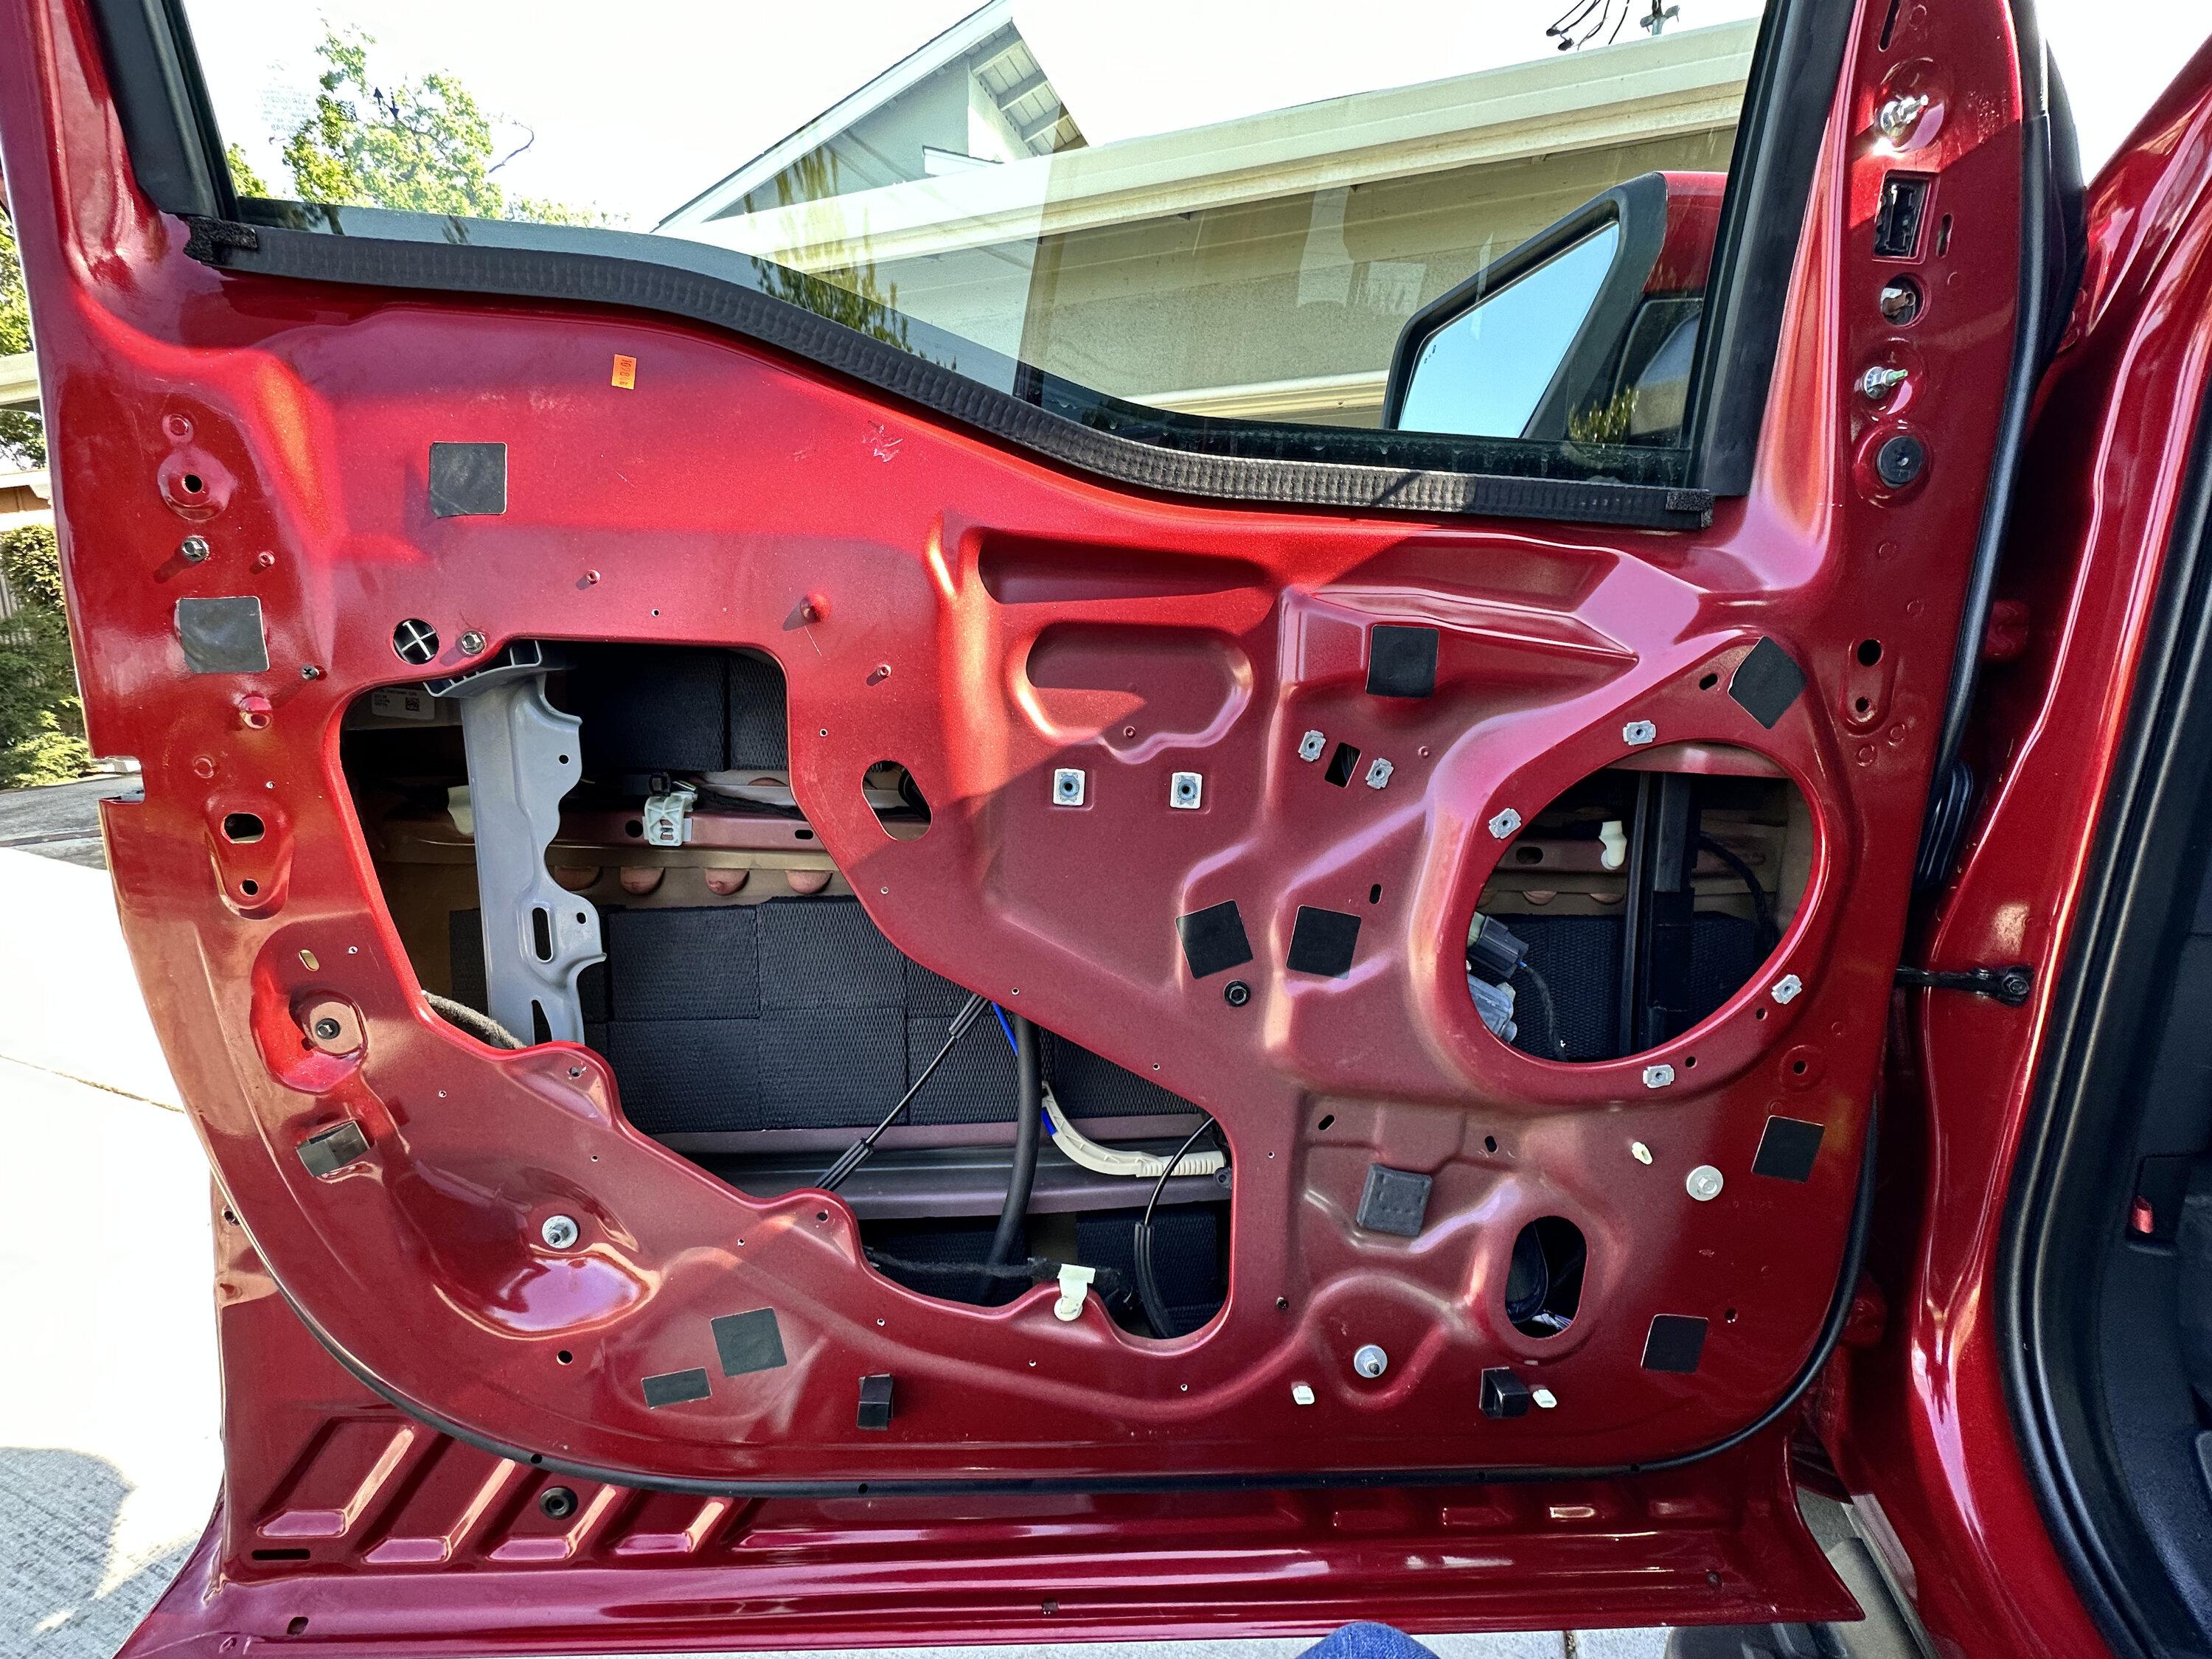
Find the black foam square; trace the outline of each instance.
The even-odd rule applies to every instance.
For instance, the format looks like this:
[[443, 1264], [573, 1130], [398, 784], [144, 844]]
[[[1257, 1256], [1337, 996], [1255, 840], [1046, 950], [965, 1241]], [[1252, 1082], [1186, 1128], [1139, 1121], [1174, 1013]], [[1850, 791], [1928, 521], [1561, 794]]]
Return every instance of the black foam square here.
[[1253, 955], [1237, 902], [1226, 901], [1178, 918], [1176, 926], [1190, 974], [1198, 980], [1252, 960]]
[[428, 448], [428, 495], [433, 514], [439, 517], [503, 514], [507, 508], [507, 446], [502, 442], [433, 442]]
[[1655, 1316], [1649, 1331], [1642, 1363], [1644, 1369], [1657, 1371], [1683, 1374], [1694, 1373], [1698, 1367], [1709, 1322], [1703, 1317], [1662, 1315]]
[[650, 1409], [709, 1398], [711, 1391], [708, 1373], [702, 1368], [695, 1369], [648, 1376], [641, 1380], [644, 1401]]
[[1432, 696], [1435, 688], [1439, 641], [1439, 630], [1431, 627], [1376, 623], [1370, 630], [1367, 690], [1370, 696], [1417, 700]]
[[1297, 913], [1286, 965], [1290, 970], [1333, 977], [1346, 975], [1352, 963], [1362, 919], [1358, 915], [1301, 905]]
[[1426, 1207], [1433, 1184], [1430, 1176], [1394, 1169], [1378, 1164], [1370, 1165], [1356, 1217], [1358, 1225], [1364, 1230], [1408, 1237], [1417, 1237], [1424, 1226]]
[[1768, 1118], [1753, 1165], [1753, 1174], [1793, 1182], [1804, 1182], [1809, 1177], [1826, 1132], [1823, 1124], [1777, 1115]]
[[775, 1310], [762, 1309], [712, 1319], [710, 1325], [724, 1375], [732, 1376], [781, 1367], [787, 1364]]
[[1808, 680], [1801, 666], [1771, 638], [1761, 638], [1737, 666], [1729, 683], [1729, 695], [1765, 728], [1771, 730], [1804, 689]]

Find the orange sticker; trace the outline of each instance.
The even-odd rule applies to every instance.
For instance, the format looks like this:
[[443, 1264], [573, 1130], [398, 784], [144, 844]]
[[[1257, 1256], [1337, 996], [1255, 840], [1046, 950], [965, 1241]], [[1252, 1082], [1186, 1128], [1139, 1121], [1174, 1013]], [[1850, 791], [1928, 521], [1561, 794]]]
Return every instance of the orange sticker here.
[[636, 359], [632, 356], [617, 355], [613, 357], [611, 383], [614, 387], [634, 390], [635, 383]]

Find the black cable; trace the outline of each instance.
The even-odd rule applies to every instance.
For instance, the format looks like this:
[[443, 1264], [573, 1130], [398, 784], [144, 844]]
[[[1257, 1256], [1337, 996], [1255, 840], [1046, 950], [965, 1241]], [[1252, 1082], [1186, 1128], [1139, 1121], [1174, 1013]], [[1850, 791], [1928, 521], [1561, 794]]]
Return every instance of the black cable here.
[[1730, 869], [1744, 884], [1749, 895], [1763, 944], [1769, 951], [1779, 941], [1780, 933], [1769, 898], [1751, 868], [1737, 854], [1712, 837], [1700, 834], [1696, 840], [1699, 849], [1710, 852]]
[[454, 1000], [426, 991], [423, 994], [430, 1008], [442, 1018], [491, 1047], [508, 1050], [520, 1050], [527, 1045], [487, 1014]]
[[1133, 1237], [1134, 1266], [1139, 1297], [1156, 1336], [1170, 1339], [1176, 1334], [1158, 1285], [1153, 1267], [1152, 1224], [1155, 1210], [1175, 1170], [1200, 1139], [1216, 1126], [1210, 1114], [1181, 1146], [1158, 1176]]
[[[1012, 1281], [1035, 1285], [1056, 1283], [1063, 1263], [1053, 1259], [1032, 1256], [1021, 1262], [978, 1264], [971, 1261], [921, 1261], [896, 1257], [872, 1249], [866, 1253], [870, 1265], [892, 1274], [906, 1273], [919, 1277], [981, 1277], [988, 1281]], [[1096, 1267], [1090, 1288], [1104, 1300], [1118, 1300], [1130, 1293], [1125, 1278], [1112, 1267]]]
[[1526, 978], [1540, 1007], [1545, 1030], [1547, 1056], [1556, 1059], [1564, 1057], [1564, 1043], [1559, 1034], [1556, 1006], [1547, 982], [1540, 973], [1525, 958], [1515, 970], [1514, 978]]
[[1008, 1261], [1022, 1233], [1036, 1173], [1043, 1112], [1042, 1061], [1036, 1029], [1031, 1021], [1018, 1015], [1012, 1017], [1016, 1055], [1017, 1085], [1015, 1139], [1007, 1190], [987, 1261], [994, 1267]]
[[873, 1151], [878, 1139], [898, 1119], [975, 1019], [987, 1001], [979, 994], [972, 994], [951, 1023], [946, 1041], [908, 1089], [866, 1135], [847, 1149], [815, 1184], [823, 1191], [835, 1191]]

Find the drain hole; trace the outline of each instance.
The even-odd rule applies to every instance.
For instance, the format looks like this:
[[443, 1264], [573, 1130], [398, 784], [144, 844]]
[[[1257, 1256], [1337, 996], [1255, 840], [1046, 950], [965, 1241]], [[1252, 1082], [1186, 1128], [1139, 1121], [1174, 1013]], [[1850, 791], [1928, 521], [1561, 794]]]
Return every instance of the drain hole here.
[[1708, 690], [1713, 689], [1718, 683], [1719, 677], [1717, 672], [1708, 672], [1698, 680], [1698, 690]]
[[1882, 642], [1874, 639], [1866, 639], [1859, 642], [1856, 652], [1856, 659], [1861, 665], [1869, 666], [1878, 664], [1883, 654]]
[[227, 815], [222, 821], [222, 830], [226, 841], [240, 844], [254, 842], [262, 839], [265, 832], [264, 822], [257, 815], [250, 812], [238, 812]]
[[252, 1559], [258, 1561], [306, 1560], [311, 1558], [311, 1552], [305, 1548], [257, 1548], [250, 1552]]
[[241, 894], [249, 898], [256, 896], [260, 889], [258, 881], [252, 878], [245, 878], [240, 880], [239, 886]]
[[309, 1620], [306, 1616], [295, 1616], [287, 1624], [287, 1635], [298, 1636], [303, 1634], [308, 1627]]
[[1378, 883], [1370, 886], [1368, 900], [1370, 905], [1378, 904], [1382, 895], [1382, 885]]
[[1322, 1116], [1316, 1127], [1319, 1131], [1327, 1131], [1334, 1123], [1335, 1120], [1334, 1114]]
[[1586, 1254], [1585, 1237], [1576, 1224], [1562, 1217], [1545, 1216], [1526, 1224], [1516, 1237], [1504, 1297], [1507, 1316], [1517, 1330], [1532, 1338], [1547, 1338], [1565, 1331], [1571, 1323], [1578, 1309]]
[[204, 486], [203, 479], [197, 474], [188, 473], [184, 475], [181, 482], [184, 493], [190, 495], [199, 495], [204, 489]]

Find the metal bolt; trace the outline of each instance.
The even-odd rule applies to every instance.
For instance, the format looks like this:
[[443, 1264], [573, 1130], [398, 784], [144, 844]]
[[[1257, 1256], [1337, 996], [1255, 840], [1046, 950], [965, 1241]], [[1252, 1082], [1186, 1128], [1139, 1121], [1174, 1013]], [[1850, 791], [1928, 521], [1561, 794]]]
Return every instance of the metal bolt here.
[[1876, 365], [1867, 369], [1860, 379], [1859, 386], [1863, 396], [1872, 402], [1880, 403], [1887, 400], [1894, 390], [1909, 379], [1908, 371], [1893, 366]]
[[1517, 811], [1510, 807], [1499, 812], [1488, 821], [1487, 829], [1493, 837], [1501, 840], [1509, 838], [1521, 827], [1522, 820]]
[[325, 671], [319, 665], [311, 664], [302, 664], [300, 670], [301, 678], [306, 681], [313, 681], [321, 678]]
[[1701, 1164], [1692, 1170], [1686, 1177], [1686, 1187], [1690, 1196], [1698, 1202], [1708, 1202], [1720, 1194], [1725, 1181], [1720, 1170], [1710, 1164]]
[[1319, 730], [1309, 730], [1301, 738], [1298, 751], [1300, 759], [1310, 763], [1319, 760], [1326, 744], [1325, 734]]
[[1655, 723], [1649, 720], [1638, 720], [1627, 723], [1622, 729], [1623, 742], [1632, 746], [1649, 745], [1656, 740], [1656, 732]]
[[564, 1486], [548, 1487], [541, 1495], [538, 1502], [542, 1511], [547, 1517], [557, 1520], [566, 1518], [574, 1514], [578, 1507], [578, 1499], [574, 1491]]
[[1883, 104], [1877, 114], [1876, 124], [1884, 138], [1893, 145], [1901, 143], [1931, 103], [1929, 94], [1920, 93], [1894, 96]]
[[541, 1227], [541, 1237], [548, 1247], [556, 1249], [565, 1249], [574, 1245], [580, 1237], [580, 1228], [573, 1218], [564, 1214], [556, 1214], [546, 1218]]
[[1894, 325], [1904, 326], [1916, 319], [1922, 306], [1922, 296], [1918, 287], [1907, 277], [1893, 277], [1883, 286], [1877, 303], [1884, 319]]
[[1388, 759], [1377, 758], [1371, 763], [1364, 781], [1370, 789], [1380, 790], [1386, 787], [1394, 770], [1392, 763]]
[[1224, 991], [1224, 1000], [1231, 1007], [1242, 1007], [1249, 1003], [1251, 994], [1250, 988], [1247, 982], [1241, 980], [1233, 980], [1225, 986]]
[[1643, 1081], [1647, 1088], [1656, 1090], [1671, 1085], [1675, 1079], [1675, 1072], [1671, 1064], [1658, 1063], [1646, 1066], [1643, 1072]]
[[465, 654], [473, 655], [481, 653], [485, 647], [487, 641], [484, 635], [478, 630], [469, 629], [461, 635], [459, 641], [459, 649]]
[[1195, 810], [1201, 805], [1203, 782], [1201, 775], [1195, 772], [1180, 771], [1172, 774], [1170, 782], [1170, 805], [1174, 809]]
[[1054, 770], [1053, 783], [1053, 801], [1056, 805], [1079, 806], [1084, 803], [1085, 790], [1085, 775], [1080, 769], [1063, 769]]
[[332, 1017], [325, 1016], [313, 1022], [313, 1031], [317, 1039], [325, 1042], [334, 1041], [339, 1036], [343, 1029], [338, 1020]]
[[210, 556], [210, 548], [205, 538], [198, 535], [185, 537], [180, 544], [178, 550], [180, 557], [188, 563], [197, 564], [204, 561]]
[[1361, 1377], [1371, 1380], [1380, 1377], [1387, 1369], [1389, 1362], [1387, 1354], [1383, 1349], [1373, 1343], [1361, 1346], [1353, 1357], [1353, 1368]]
[[1792, 972], [1785, 975], [1772, 986], [1771, 994], [1777, 1004], [1786, 1005], [1800, 995], [1804, 988], [1798, 975]]

